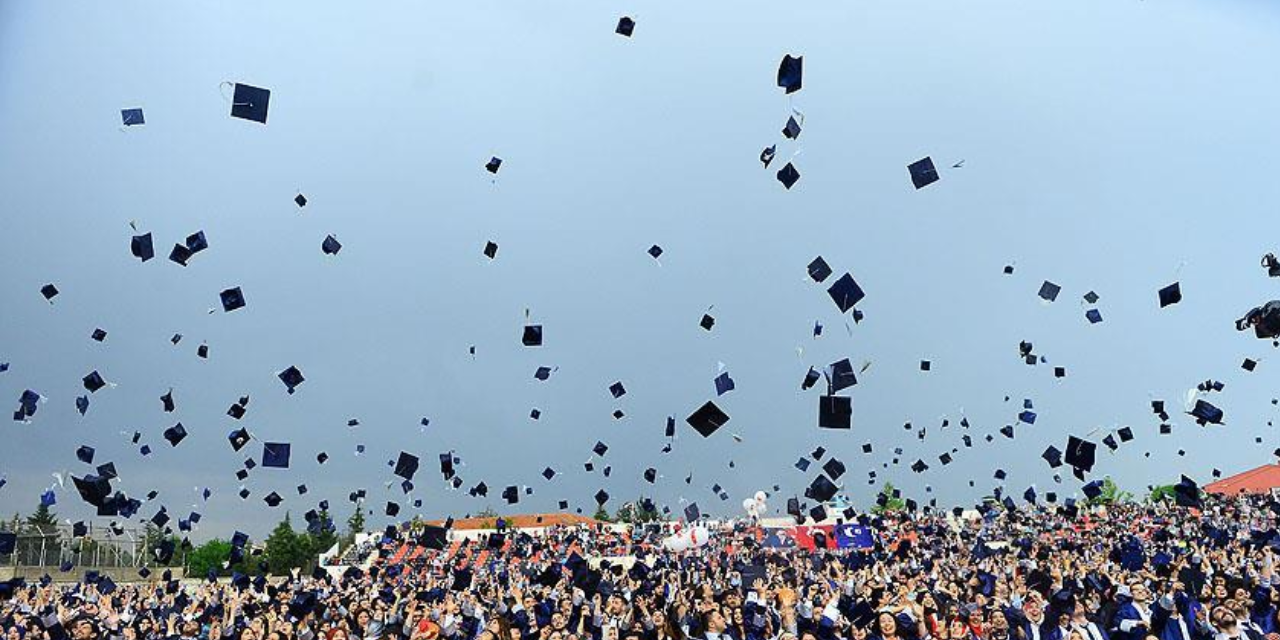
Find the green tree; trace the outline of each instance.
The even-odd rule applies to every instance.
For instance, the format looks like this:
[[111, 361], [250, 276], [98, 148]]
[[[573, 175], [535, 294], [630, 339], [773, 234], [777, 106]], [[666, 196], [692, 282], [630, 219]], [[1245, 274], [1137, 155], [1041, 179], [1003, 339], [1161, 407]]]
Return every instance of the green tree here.
[[339, 540], [332, 524], [331, 518], [327, 510], [323, 510], [318, 513], [318, 522], [322, 523], [315, 528], [309, 527], [307, 534], [313, 555], [318, 555], [327, 551]]
[[651, 503], [649, 509], [644, 508], [644, 502], [643, 498], [639, 498], [632, 502], [628, 502], [621, 506], [615, 513], [613, 517], [616, 522], [621, 522], [631, 524], [642, 524], [659, 520], [660, 518], [655, 506], [654, 508]]
[[871, 508], [871, 512], [878, 515], [905, 510], [906, 506], [905, 500], [899, 497], [894, 496], [895, 488], [892, 483], [885, 482], [880, 492], [876, 505]]
[[34, 513], [27, 517], [26, 522], [29, 531], [47, 535], [56, 533], [58, 520], [56, 515], [42, 502]]
[[353, 537], [357, 534], [365, 532], [365, 520], [363, 510], [363, 501], [357, 501], [354, 512], [347, 520], [348, 533]]
[[1167, 500], [1171, 500], [1175, 498], [1175, 485], [1170, 484], [1168, 485], [1161, 485], [1153, 487], [1148, 497], [1148, 501], [1153, 502], [1158, 502]]
[[592, 516], [595, 520], [603, 522], [611, 522], [612, 520], [608, 512], [603, 505], [599, 505], [597, 510]]
[[1097, 497], [1089, 498], [1086, 502], [1090, 506], [1103, 505], [1108, 505], [1129, 502], [1133, 500], [1133, 494], [1127, 491], [1120, 490], [1109, 475], [1102, 480], [1101, 492]]
[[266, 540], [264, 551], [270, 574], [278, 576], [287, 575], [291, 569], [304, 567], [314, 558], [309, 540], [306, 535], [299, 535], [293, 529], [289, 515], [287, 513], [285, 519], [281, 521]]
[[229, 575], [229, 570], [225, 565], [230, 556], [231, 550], [231, 542], [220, 539], [211, 539], [193, 550], [186, 557], [186, 567], [187, 575], [198, 578], [204, 578], [212, 569], [219, 576]]

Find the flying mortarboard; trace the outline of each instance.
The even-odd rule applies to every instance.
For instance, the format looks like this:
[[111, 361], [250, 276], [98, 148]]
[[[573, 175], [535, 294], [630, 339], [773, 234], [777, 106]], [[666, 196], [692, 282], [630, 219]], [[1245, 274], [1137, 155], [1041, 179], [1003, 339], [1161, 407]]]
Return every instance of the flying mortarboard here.
[[301, 371], [293, 365], [278, 373], [278, 377], [286, 387], [288, 394], [292, 395], [297, 387], [305, 381], [305, 379]]
[[503, 161], [502, 159], [494, 156], [485, 164], [485, 169], [492, 174], [497, 174]]
[[542, 346], [543, 338], [543, 330], [542, 325], [525, 325], [523, 329], [522, 340], [523, 345], [529, 347], [535, 347]]
[[92, 464], [95, 453], [95, 449], [93, 447], [85, 446], [80, 446], [76, 452], [77, 459], [86, 464]]
[[487, 241], [485, 246], [483, 250], [483, 254], [487, 257], [491, 259], [495, 259], [498, 249], [498, 245], [491, 241]]
[[938, 181], [939, 176], [931, 157], [926, 157], [910, 164], [908, 168], [912, 183], [917, 190]]
[[818, 424], [819, 428], [836, 429], [850, 429], [852, 416], [852, 400], [849, 396], [824, 395], [819, 397], [819, 407]]
[[764, 148], [761, 152], [759, 158], [766, 169], [774, 158], [776, 154], [776, 145], [772, 145]]
[[291, 443], [267, 442], [263, 444], [262, 461], [263, 466], [269, 468], [280, 468], [285, 469], [289, 468], [291, 449]]
[[1090, 324], [1096, 324], [1102, 321], [1102, 317], [1100, 313], [1097, 309], [1090, 309], [1086, 311], [1085, 315]]
[[1085, 472], [1091, 471], [1095, 462], [1097, 444], [1092, 442], [1081, 439], [1075, 436], [1070, 436], [1065, 454], [1065, 462], [1073, 467]]
[[784, 167], [777, 172], [776, 176], [778, 181], [782, 183], [788, 191], [800, 178], [800, 174], [792, 162], [788, 162]]
[[145, 124], [144, 112], [142, 108], [127, 108], [121, 110], [122, 126], [128, 127], [141, 125]]
[[342, 244], [331, 234], [326, 236], [322, 243], [322, 252], [327, 255], [334, 255], [338, 254], [342, 247]]
[[230, 114], [233, 117], [257, 122], [263, 124], [267, 121], [270, 94], [269, 90], [235, 82], [232, 107]]
[[828, 289], [828, 293], [842, 313], [846, 313], [865, 297], [865, 292], [850, 274], [846, 272]]
[[1160, 309], [1177, 303], [1182, 300], [1182, 296], [1179, 283], [1175, 282], [1159, 290], [1158, 294]]
[[174, 448], [187, 436], [187, 432], [181, 423], [178, 423], [163, 432], [163, 436]]
[[394, 469], [394, 475], [404, 478], [406, 480], [412, 480], [419, 467], [419, 461], [418, 457], [402, 451], [400, 453]]
[[616, 34], [626, 37], [631, 37], [635, 26], [635, 20], [628, 16], [622, 16], [618, 22], [615, 31]]
[[777, 86], [784, 88], [786, 93], [790, 94], [800, 90], [802, 86], [803, 62], [803, 56], [798, 56], [794, 57], [788, 54], [783, 57], [780, 63], [777, 75]]
[[729, 421], [730, 417], [711, 401], [708, 401], [687, 418], [686, 422], [705, 438], [711, 435]]
[[714, 385], [716, 390], [717, 396], [721, 396], [730, 391], [734, 390], [735, 386], [734, 382], [727, 371], [717, 376], [714, 381]]
[[783, 136], [788, 139], [797, 139], [802, 130], [801, 126], [794, 116], [790, 116], [782, 131]]
[[244, 307], [246, 303], [240, 287], [235, 287], [224, 290], [220, 293], [220, 297], [224, 312], [230, 312]]
[[1045, 279], [1037, 295], [1044, 300], [1051, 302], [1055, 301], [1060, 292], [1061, 288], [1060, 286]]
[[821, 283], [832, 274], [832, 270], [824, 259], [820, 255], [807, 265], [807, 273], [812, 280], [817, 283]]
[[146, 262], [154, 257], [154, 248], [151, 232], [145, 234], [132, 236], [130, 247], [131, 254], [142, 262]]
[[1202, 399], [1197, 399], [1193, 408], [1188, 414], [1196, 418], [1196, 423], [1202, 426], [1206, 424], [1222, 424], [1224, 414], [1222, 410], [1214, 405]]

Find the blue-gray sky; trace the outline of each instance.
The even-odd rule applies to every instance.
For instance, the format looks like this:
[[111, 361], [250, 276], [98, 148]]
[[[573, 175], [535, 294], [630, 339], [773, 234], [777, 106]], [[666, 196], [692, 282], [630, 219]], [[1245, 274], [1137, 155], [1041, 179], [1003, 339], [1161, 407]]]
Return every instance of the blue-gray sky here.
[[[377, 525], [387, 497], [404, 502], [385, 462], [404, 449], [424, 458], [416, 489], [426, 515], [553, 509], [560, 498], [588, 508], [602, 486], [619, 502], [643, 493], [676, 508], [683, 497], [714, 513], [737, 513], [742, 496], [778, 483], [775, 510], [813, 478], [790, 465], [820, 444], [851, 467], [844, 484], [857, 504], [870, 503], [869, 469], [922, 500], [963, 503], [990, 492], [994, 467], [1007, 469], [1009, 491], [1054, 486], [1040, 451], [1068, 437], [1131, 424], [1138, 438], [1113, 455], [1101, 449], [1097, 469], [1128, 488], [1263, 464], [1280, 441], [1270, 426], [1275, 361], [1269, 344], [1232, 330], [1232, 319], [1279, 289], [1257, 266], [1280, 192], [1273, 174], [1280, 86], [1270, 63], [1280, 57], [1280, 11], [1269, 2], [1165, 0], [664, 3], [646, 2], [35, 2], [0, 2], [0, 209], [5, 245], [0, 261], [0, 398], [7, 411], [0, 454], [0, 513], [29, 512], [56, 471], [86, 472], [73, 453], [82, 442], [119, 467], [123, 491], [161, 493], [143, 512], [187, 513], [202, 486], [213, 489], [197, 539], [241, 529], [262, 535], [288, 509], [296, 515], [327, 497], [345, 519], [349, 490], [368, 487]], [[804, 371], [845, 357], [873, 363], [854, 389], [855, 429], [823, 432], [815, 427], [818, 390], [799, 391]], [[259, 438], [295, 443], [291, 471], [253, 470], [243, 504], [233, 474], [256, 444], [237, 455], [227, 446], [227, 406], [244, 393], [252, 397], [244, 424]], [[1227, 427], [1202, 428], [1177, 415], [1174, 436], [1160, 437], [1148, 401], [1162, 397], [1178, 410], [1185, 390], [1208, 378], [1223, 380]], [[865, 321], [855, 327], [803, 270], [817, 254], [863, 284]], [[718, 361], [725, 363], [738, 388], [718, 401], [733, 420], [704, 441], [682, 419], [713, 395]], [[267, 126], [229, 118], [219, 82], [250, 83], [273, 90]], [[435, 455], [456, 449], [467, 488], [482, 479], [494, 490], [484, 501], [447, 489], [436, 472]], [[805, 56], [805, 88], [788, 100], [773, 80], [784, 53]], [[166, 260], [169, 246], [200, 229], [211, 245], [184, 269]], [[928, 154], [942, 166], [942, 181], [914, 192], [905, 165]], [[98, 391], [85, 418], [74, 411], [82, 376], [95, 369], [118, 386]], [[988, 446], [981, 437], [1016, 419], [1022, 397], [1034, 400], [1039, 420]], [[130, 219], [155, 236], [158, 258], [142, 265], [129, 255]], [[30, 425], [7, 422], [24, 388], [49, 397]], [[230, 314], [205, 312], [226, 287], [241, 286], [249, 306]], [[798, 146], [778, 135], [793, 105], [807, 116]], [[547, 331], [544, 348], [520, 346], [525, 311]], [[801, 181], [788, 193], [772, 174], [796, 152]], [[506, 484], [532, 485], [537, 492], [510, 509], [497, 496]], [[76, 520], [89, 514], [68, 485], [55, 511]], [[274, 373], [296, 364], [308, 380], [290, 397]], [[1180, 279], [1185, 301], [1158, 310], [1156, 290]], [[1028, 368], [1016, 355], [1019, 340], [1030, 340], [1050, 364]], [[1105, 322], [1089, 326], [1079, 296], [1095, 289]], [[147, 125], [122, 131], [119, 109], [144, 107]], [[175, 450], [159, 434], [180, 420], [192, 435]], [[667, 415], [680, 421], [674, 453], [660, 454]], [[597, 439], [612, 447], [593, 475], [582, 470]], [[1053, 305], [1035, 297], [1045, 278], [1064, 287]], [[979, 445], [966, 451], [955, 423], [964, 414]], [[345, 245], [338, 257], [321, 255], [320, 242], [331, 232]], [[638, 18], [633, 39], [612, 33], [622, 14]], [[778, 165], [763, 170], [756, 155], [780, 141]], [[143, 459], [127, 438], [136, 429], [156, 452]], [[179, 410], [164, 415], [158, 397], [172, 386]], [[492, 154], [506, 161], [496, 181], [481, 167]], [[50, 306], [38, 290], [51, 281], [63, 292]], [[532, 378], [539, 364], [560, 368], [545, 384]], [[276, 511], [260, 501], [272, 489], [287, 497]], [[920, 476], [906, 469], [919, 456], [934, 467]], [[629, 393], [615, 402], [606, 387], [620, 379]], [[945, 470], [936, 457], [955, 446], [962, 450]], [[649, 465], [664, 474], [653, 487], [640, 478]], [[494, 262], [480, 254], [488, 239], [501, 245]], [[666, 250], [659, 265], [644, 252], [655, 242]], [[1255, 374], [1239, 369], [1244, 356], [1262, 360]], [[732, 496], [722, 504], [709, 490], [716, 482]], [[102, 345], [88, 338], [95, 326], [110, 332]], [[713, 332], [697, 325], [712, 304]], [[901, 426], [929, 427], [923, 442]], [[902, 464], [882, 468], [899, 445]]]

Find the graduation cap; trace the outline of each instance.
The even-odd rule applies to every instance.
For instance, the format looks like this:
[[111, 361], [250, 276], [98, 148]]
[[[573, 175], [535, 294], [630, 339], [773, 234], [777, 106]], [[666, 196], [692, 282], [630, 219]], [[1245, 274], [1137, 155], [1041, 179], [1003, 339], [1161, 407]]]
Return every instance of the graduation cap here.
[[600, 441], [597, 441], [592, 450], [595, 455], [603, 457], [608, 450], [609, 447], [604, 443]]
[[821, 283], [832, 274], [832, 270], [824, 259], [820, 255], [808, 264], [807, 269], [807, 273], [812, 280], [817, 283]]
[[96, 468], [96, 474], [108, 480], [117, 478], [118, 474], [113, 462], [108, 462], [101, 465]]
[[90, 403], [88, 396], [80, 396], [75, 399], [75, 406], [82, 417], [87, 413]]
[[1176, 282], [1159, 290], [1158, 295], [1160, 306], [1162, 308], [1178, 303], [1182, 300], [1182, 295], [1180, 289], [1180, 283]]
[[503, 161], [502, 159], [494, 156], [485, 164], [485, 169], [492, 174], [497, 174]]
[[141, 125], [145, 124], [144, 112], [142, 108], [127, 108], [121, 110], [122, 126], [128, 127]]
[[687, 522], [693, 522], [699, 519], [702, 515], [696, 502], [693, 502], [686, 506], [683, 512]]
[[1179, 483], [1174, 486], [1174, 496], [1177, 505], [1185, 507], [1201, 507], [1200, 489], [1194, 481], [1183, 474]]
[[291, 443], [286, 443], [268, 442], [263, 444], [262, 461], [263, 466], [269, 468], [278, 468], [287, 469], [289, 466], [291, 451]]
[[847, 396], [825, 395], [819, 397], [818, 427], [832, 429], [850, 429], [852, 416], [852, 399]]
[[687, 418], [686, 422], [705, 438], [711, 435], [729, 421], [730, 417], [711, 401], [708, 401]]
[[207, 249], [209, 245], [204, 231], [202, 230], [189, 235], [185, 240], [185, 246], [190, 256]]
[[631, 37], [635, 26], [635, 20], [628, 16], [622, 16], [618, 22], [615, 31], [616, 34], [626, 37]]
[[278, 374], [278, 377], [286, 387], [288, 393], [292, 395], [297, 387], [305, 381], [305, 379], [301, 371], [294, 366], [291, 366]]
[[1060, 286], [1047, 280], [1045, 280], [1042, 284], [1038, 293], [1039, 297], [1049, 302], [1055, 301], [1060, 292], [1061, 288]]
[[1100, 313], [1097, 309], [1090, 309], [1086, 311], [1085, 315], [1090, 324], [1094, 324], [1098, 323], [1102, 321], [1102, 317]]
[[717, 376], [714, 381], [717, 396], [721, 396], [730, 391], [734, 390], [735, 386], [734, 382], [727, 371]]
[[1054, 376], [1057, 378], [1062, 378], [1066, 376], [1066, 371], [1065, 367], [1060, 367], [1054, 367]]
[[788, 139], [797, 139], [801, 132], [801, 126], [794, 116], [790, 116], [782, 131], [783, 136]]
[[224, 290], [220, 293], [220, 297], [224, 312], [230, 312], [241, 308], [245, 306], [245, 301], [240, 287], [235, 287]]
[[1202, 426], [1206, 424], [1222, 424], [1224, 414], [1221, 409], [1206, 401], [1201, 399], [1197, 399], [1193, 408], [1188, 414], [1196, 418], [1196, 423]]
[[233, 101], [230, 116], [265, 124], [267, 119], [270, 94], [269, 90], [260, 88], [245, 84], [235, 83], [234, 88]]
[[715, 319], [708, 314], [704, 314], [701, 319], [699, 324], [704, 330], [711, 331], [715, 323]]
[[806, 373], [804, 380], [802, 381], [801, 390], [806, 390], [813, 387], [822, 376], [815, 368], [810, 367]]
[[646, 482], [652, 484], [656, 481], [657, 473], [655, 468], [650, 467], [646, 469], [643, 473], [643, 477]]
[[132, 236], [130, 244], [130, 248], [131, 254], [142, 262], [146, 262], [154, 257], [154, 249], [152, 235], [150, 232], [145, 234]]
[[418, 539], [418, 543], [425, 548], [432, 549], [443, 550], [447, 543], [447, 536], [448, 530], [443, 527], [431, 525], [424, 526]]
[[1094, 499], [1101, 495], [1102, 491], [1103, 483], [1101, 480], [1095, 480], [1084, 485], [1082, 489], [1087, 498]]
[[939, 456], [939, 460], [944, 466], [950, 464], [952, 460], [951, 454], [945, 452]]
[[95, 370], [83, 378], [82, 382], [85, 389], [92, 393], [106, 386], [106, 382], [99, 373]]
[[759, 157], [765, 168], [767, 168], [774, 158], [776, 154], [776, 145], [770, 145], [762, 150]]
[[913, 186], [918, 190], [935, 182], [940, 178], [931, 158], [927, 156], [919, 160], [908, 165], [909, 172]]
[[516, 504], [519, 500], [519, 494], [518, 487], [513, 485], [505, 488], [500, 496], [509, 504]]
[[76, 452], [77, 459], [87, 464], [91, 464], [95, 454], [95, 449], [88, 446], [80, 446]]
[[857, 379], [852, 365], [849, 359], [846, 358], [831, 364], [828, 369], [830, 378], [830, 393], [835, 393], [857, 384]]
[[1065, 459], [1067, 463], [1073, 467], [1085, 472], [1091, 471], [1095, 463], [1096, 455], [1096, 443], [1084, 440], [1074, 436], [1070, 436], [1065, 454]]
[[777, 86], [781, 87], [785, 89], [786, 94], [790, 94], [802, 89], [803, 56], [798, 56], [794, 57], [787, 53], [781, 60], [777, 74]]
[[606, 503], [609, 499], [609, 494], [605, 490], [601, 489], [594, 495], [594, 499], [595, 499], [598, 505], [602, 505]]
[[308, 200], [304, 194], [298, 193], [294, 199], [295, 204], [300, 208], [306, 207]]
[[838, 480], [846, 471], [846, 466], [837, 459], [833, 457], [826, 462], [821, 469], [833, 480]]
[[794, 466], [799, 470], [803, 472], [807, 471], [811, 463], [806, 457], [800, 457]]
[[412, 480], [419, 467], [419, 460], [417, 456], [401, 451], [393, 471], [394, 475], [404, 478], [406, 480]]
[[327, 255], [334, 255], [338, 254], [342, 247], [342, 244], [331, 234], [326, 236], [321, 245], [322, 252]]
[[58, 295], [59, 291], [55, 285], [51, 284], [45, 284], [40, 290], [43, 297], [48, 301], [50, 301]]
[[523, 329], [522, 340], [522, 344], [527, 347], [535, 347], [542, 346], [543, 338], [543, 330], [542, 325], [525, 325]]
[[250, 441], [250, 436], [247, 430], [243, 428], [241, 428], [231, 432], [228, 436], [228, 440], [234, 451], [239, 451]]
[[837, 493], [838, 489], [836, 485], [824, 475], [819, 474], [806, 489], [804, 493], [805, 497], [821, 502], [827, 502]]
[[187, 432], [181, 423], [178, 423], [163, 432], [163, 437], [175, 448], [181, 441], [187, 437]]
[[916, 473], [921, 473], [930, 468], [923, 460], [919, 459], [915, 462], [911, 466], [912, 471]]
[[865, 292], [847, 271], [843, 276], [836, 281], [827, 291], [830, 296], [842, 313], [847, 312], [865, 297]]
[[782, 183], [784, 187], [788, 190], [799, 180], [800, 174], [792, 162], [788, 162], [784, 167], [777, 172], [776, 177], [778, 181]]
[[[111, 493], [110, 480], [94, 474], [87, 474], [80, 478], [72, 477], [73, 483], [81, 499], [92, 506], [101, 507], [106, 503]], [[47, 499], [52, 492], [47, 492], [42, 497], [41, 502], [47, 506], [52, 506]]]
[[400, 510], [400, 506], [396, 503], [392, 501], [387, 501], [384, 512], [388, 517], [393, 517], [397, 516]]
[[656, 260], [663, 254], [663, 249], [658, 245], [654, 244], [649, 248], [647, 252], [650, 256]]
[[1257, 361], [1249, 358], [1245, 358], [1241, 366], [1244, 370], [1252, 372], [1256, 367]]
[[543, 366], [539, 366], [535, 372], [534, 376], [536, 380], [545, 381], [551, 376], [552, 370], [550, 367]]

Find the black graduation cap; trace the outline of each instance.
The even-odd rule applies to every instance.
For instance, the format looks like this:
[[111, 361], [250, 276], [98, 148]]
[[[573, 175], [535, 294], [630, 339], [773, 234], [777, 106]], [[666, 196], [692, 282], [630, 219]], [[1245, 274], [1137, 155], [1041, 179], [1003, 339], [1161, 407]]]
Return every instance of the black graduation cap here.
[[833, 480], [838, 480], [846, 471], [846, 466], [839, 460], [833, 457], [826, 462], [822, 467], [824, 472]]
[[523, 329], [522, 340], [523, 345], [529, 347], [535, 347], [542, 346], [543, 338], [543, 330], [542, 325], [525, 325]]
[[1085, 314], [1087, 320], [1092, 324], [1096, 324], [1102, 321], [1102, 317], [1100, 313], [1097, 309], [1088, 309]]
[[1066, 371], [1065, 367], [1059, 367], [1054, 367], [1054, 376], [1057, 378], [1061, 378], [1066, 376]]
[[951, 454], [945, 452], [939, 456], [939, 460], [944, 466], [950, 464], [952, 460]]
[[494, 156], [485, 164], [485, 169], [492, 174], [497, 174], [502, 163], [502, 159]]
[[331, 234], [326, 236], [322, 243], [322, 252], [327, 255], [334, 255], [338, 254], [342, 247], [342, 244]]
[[130, 248], [131, 254], [142, 262], [146, 262], [154, 257], [154, 249], [152, 235], [150, 232], [145, 234], [132, 236]]
[[704, 330], [711, 331], [715, 323], [715, 319], [708, 314], [704, 314], [701, 319], [699, 324]]
[[1162, 308], [1180, 302], [1182, 298], [1179, 282], [1175, 282], [1159, 290], [1158, 295], [1160, 306]]
[[720, 396], [735, 389], [735, 384], [727, 371], [722, 373], [714, 379], [714, 383], [717, 395]]
[[1241, 366], [1244, 370], [1252, 372], [1256, 367], [1257, 361], [1249, 358], [1245, 358]]
[[833, 273], [827, 262], [819, 255], [807, 265], [807, 273], [812, 280], [817, 283], [821, 283]]
[[916, 473], [921, 473], [930, 468], [923, 460], [919, 459], [911, 466], [912, 471]]
[[300, 193], [295, 196], [294, 201], [296, 205], [300, 208], [306, 207], [308, 200], [304, 194]]
[[262, 461], [262, 466], [270, 468], [288, 468], [291, 454], [291, 443], [284, 443], [268, 442], [263, 444]]
[[487, 241], [485, 246], [483, 252], [485, 256], [491, 259], [495, 259], [498, 249], [498, 245], [491, 241]]
[[1083, 493], [1090, 499], [1094, 499], [1101, 495], [1103, 483], [1101, 480], [1095, 480], [1088, 483], [1082, 487]]
[[805, 497], [821, 502], [827, 502], [837, 493], [838, 489], [836, 485], [824, 475], [819, 474], [811, 483], [804, 493]]
[[663, 249], [659, 245], [653, 244], [649, 249], [647, 253], [656, 260], [663, 254]]
[[293, 394], [297, 386], [303, 383], [305, 379], [301, 371], [294, 366], [291, 366], [278, 374], [278, 377], [286, 387], [288, 393]]
[[92, 393], [102, 388], [106, 383], [100, 374], [95, 370], [84, 377], [82, 381], [84, 388]]
[[91, 473], [79, 478], [72, 477], [73, 483], [82, 500], [93, 506], [102, 507], [106, 502], [111, 493], [110, 481], [103, 477]]
[[95, 450], [93, 447], [85, 446], [80, 446], [76, 452], [77, 459], [87, 464], [91, 464], [95, 454]]
[[1201, 507], [1201, 500], [1200, 489], [1194, 481], [1184, 475], [1178, 484], [1174, 486], [1175, 501], [1178, 506], [1189, 507]]
[[790, 94], [802, 89], [803, 56], [798, 56], [794, 57], [787, 53], [781, 60], [777, 75], [777, 86], [784, 88], [786, 93]]
[[608, 446], [604, 443], [600, 441], [597, 441], [592, 450], [595, 455], [600, 456], [604, 456], [608, 450]]
[[626, 37], [631, 37], [635, 26], [635, 20], [628, 16], [624, 16], [619, 19], [615, 32], [617, 34]]
[[835, 393], [852, 386], [856, 385], [857, 381], [853, 366], [848, 358], [833, 363], [829, 366], [830, 380], [830, 393]]
[[1118, 450], [1118, 443], [1115, 438], [1113, 434], [1109, 434], [1103, 438], [1104, 445], [1108, 447], [1112, 451]]
[[819, 397], [818, 427], [822, 428], [835, 429], [850, 429], [852, 416], [852, 400], [849, 396], [823, 395]]
[[108, 462], [96, 467], [97, 475], [109, 480], [119, 477], [113, 462]]
[[702, 515], [696, 501], [686, 506], [684, 510], [686, 521], [691, 522], [698, 520]]
[[794, 116], [791, 116], [782, 130], [782, 135], [788, 139], [796, 139], [800, 134], [802, 129], [799, 123]]
[[56, 286], [52, 284], [46, 284], [41, 288], [40, 292], [45, 299], [51, 301], [59, 292]]
[[265, 496], [263, 500], [268, 506], [273, 508], [278, 506], [283, 502], [283, 498], [277, 493], [273, 491], [269, 495]]
[[686, 422], [705, 438], [711, 435], [729, 421], [730, 417], [711, 401], [708, 401], [687, 418]]
[[400, 510], [400, 507], [398, 503], [389, 500], [386, 504], [384, 512], [386, 516], [393, 517], [397, 516]]
[[811, 464], [810, 460], [804, 457], [800, 457], [794, 466], [802, 472], [806, 472]]
[[803, 382], [802, 380], [801, 390], [806, 390], [813, 387], [822, 376], [815, 368], [810, 367], [806, 373]]
[[920, 189], [939, 180], [939, 176], [931, 157], [926, 157], [910, 164], [908, 168], [912, 183], [916, 189]]
[[247, 430], [243, 428], [241, 428], [231, 432], [228, 436], [228, 440], [234, 451], [239, 451], [249, 442], [250, 436]]
[[431, 549], [443, 550], [447, 543], [447, 536], [448, 530], [443, 527], [431, 525], [425, 525], [418, 539], [418, 544], [426, 548]]
[[1214, 405], [1202, 399], [1197, 399], [1193, 409], [1188, 414], [1196, 418], [1196, 423], [1202, 426], [1206, 424], [1222, 424], [1224, 414], [1222, 410]]
[[240, 287], [235, 287], [224, 290], [220, 294], [221, 302], [225, 313], [236, 310], [245, 306], [245, 300]]
[[204, 231], [202, 230], [189, 235], [185, 240], [185, 246], [189, 253], [193, 255], [208, 248], [208, 242]]
[[135, 126], [145, 124], [145, 120], [144, 113], [142, 108], [127, 108], [121, 110], [122, 126]]
[[602, 505], [606, 503], [609, 499], [609, 494], [605, 490], [601, 489], [594, 495], [594, 499], [595, 499], [598, 505]]
[[778, 181], [782, 183], [788, 191], [800, 178], [800, 174], [792, 162], [788, 162], [784, 167], [777, 172], [776, 176]]
[[842, 313], [847, 312], [865, 297], [865, 293], [853, 277], [847, 272], [828, 289], [828, 293]]
[[759, 158], [766, 169], [774, 158], [776, 154], [776, 145], [770, 145], [769, 147], [765, 147], [760, 154]]
[[186, 267], [188, 262], [194, 253], [185, 246], [181, 244], [175, 244], [169, 256], [169, 260]]
[[519, 500], [519, 494], [518, 487], [513, 485], [505, 488], [500, 496], [509, 504], [516, 504]]
[[1061, 288], [1060, 286], [1045, 279], [1038, 293], [1039, 297], [1047, 301], [1051, 302], [1055, 301], [1060, 292]]
[[1134, 439], [1133, 431], [1130, 427], [1126, 426], [1121, 428], [1116, 432], [1119, 437], [1121, 442], [1128, 442]]
[[267, 119], [270, 94], [269, 90], [260, 88], [245, 84], [235, 83], [234, 88], [233, 102], [230, 115], [233, 117], [265, 124]]
[[1096, 443], [1084, 440], [1074, 436], [1070, 436], [1065, 454], [1065, 459], [1068, 464], [1082, 471], [1087, 472], [1091, 471], [1096, 459]]
[[920, 370], [926, 372], [931, 370], [931, 361], [927, 360], [920, 360]]
[[163, 432], [163, 436], [174, 448], [187, 436], [187, 432], [181, 423], [178, 423]]
[[393, 471], [394, 475], [404, 478], [406, 480], [412, 480], [419, 467], [419, 460], [417, 456], [401, 451]]

